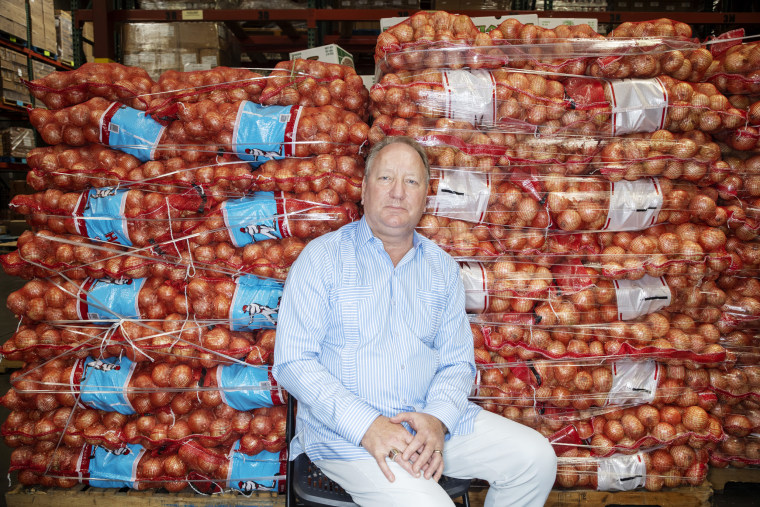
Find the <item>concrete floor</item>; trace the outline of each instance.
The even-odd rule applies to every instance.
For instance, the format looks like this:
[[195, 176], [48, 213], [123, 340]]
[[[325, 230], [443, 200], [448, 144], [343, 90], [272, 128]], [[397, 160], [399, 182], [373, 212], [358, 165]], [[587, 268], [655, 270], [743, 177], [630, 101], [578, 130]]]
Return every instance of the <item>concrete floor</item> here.
[[[712, 505], [716, 507], [752, 507], [760, 505], [760, 484], [740, 484], [728, 483], [723, 493], [713, 495]], [[10, 293], [22, 287], [26, 281], [21, 279], [9, 276], [0, 270], [0, 343], [4, 342], [15, 332], [17, 325], [16, 319], [5, 306], [5, 300]], [[6, 506], [5, 493], [10, 487], [6, 477], [10, 458], [10, 449], [0, 442], [0, 507]], [[9, 378], [11, 374], [7, 372], [0, 374], [0, 395], [4, 394], [10, 387]], [[0, 405], [0, 421], [4, 421], [8, 414], [8, 410]]]

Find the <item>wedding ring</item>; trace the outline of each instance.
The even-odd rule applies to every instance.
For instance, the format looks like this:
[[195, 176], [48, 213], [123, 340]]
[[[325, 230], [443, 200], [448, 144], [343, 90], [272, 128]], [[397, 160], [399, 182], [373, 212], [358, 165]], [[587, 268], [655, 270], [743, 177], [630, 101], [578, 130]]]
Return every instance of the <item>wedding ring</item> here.
[[391, 448], [388, 454], [388, 458], [392, 460], [393, 461], [395, 461], [396, 456], [401, 453], [398, 449], [394, 448]]
[[434, 452], [432, 453], [437, 453], [441, 454], [442, 457], [442, 450], [438, 449], [436, 449], [432, 451]]

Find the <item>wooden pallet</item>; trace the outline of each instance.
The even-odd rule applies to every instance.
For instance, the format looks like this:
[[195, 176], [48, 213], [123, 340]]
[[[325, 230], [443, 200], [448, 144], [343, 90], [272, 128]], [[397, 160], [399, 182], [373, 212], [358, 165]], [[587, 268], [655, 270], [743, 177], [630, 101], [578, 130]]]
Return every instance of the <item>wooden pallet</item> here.
[[[552, 490], [546, 502], [544, 507], [565, 507], [569, 506], [582, 507], [592, 506], [597, 507], [602, 507], [610, 505], [626, 505], [672, 507], [707, 507], [711, 505], [710, 499], [713, 492], [709, 483], [705, 483], [700, 486], [669, 489], [653, 492], [643, 490], [620, 492], [606, 492], [587, 489], [569, 490]], [[476, 507], [483, 506], [487, 489], [470, 493], [471, 506]]]
[[114, 488], [96, 488], [80, 485], [70, 489], [52, 488], [28, 488], [18, 485], [5, 494], [7, 507], [44, 507], [48, 506], [61, 507], [106, 506], [133, 507], [191, 507], [222, 506], [273, 507], [285, 507], [285, 495], [268, 492], [255, 493], [251, 496], [233, 493], [208, 496], [199, 495], [188, 489], [179, 493], [163, 493], [152, 491], [121, 490]]
[[760, 483], [760, 469], [756, 468], [734, 468], [730, 467], [724, 468], [718, 468], [710, 467], [708, 472], [707, 479], [712, 485], [714, 490], [719, 492], [724, 490], [726, 484], [731, 482], [742, 483]]
[[22, 361], [13, 361], [5, 359], [0, 360], [0, 374], [6, 373], [13, 370], [18, 369], [23, 367], [25, 363]]

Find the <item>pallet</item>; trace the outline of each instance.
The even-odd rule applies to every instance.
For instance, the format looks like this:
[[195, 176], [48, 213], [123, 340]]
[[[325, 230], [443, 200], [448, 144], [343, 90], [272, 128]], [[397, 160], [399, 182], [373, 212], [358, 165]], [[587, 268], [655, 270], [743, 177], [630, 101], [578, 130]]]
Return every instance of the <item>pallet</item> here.
[[227, 493], [210, 496], [199, 495], [188, 488], [180, 493], [172, 493], [157, 491], [139, 491], [111, 488], [96, 488], [80, 485], [70, 489], [54, 488], [28, 488], [18, 485], [5, 494], [6, 506], [11, 507], [38, 507], [45, 506], [66, 507], [98, 506], [141, 507], [191, 507], [220, 506], [285, 507], [285, 495], [278, 495], [272, 492], [260, 492], [247, 496], [235, 493]]
[[718, 468], [710, 467], [708, 471], [707, 479], [712, 485], [714, 490], [722, 493], [727, 483], [760, 483], [760, 469], [756, 468], [734, 468], [730, 467], [724, 468]]
[[12, 43], [23, 47], [27, 47], [27, 41], [20, 37], [10, 34], [7, 32], [0, 30], [0, 40]]
[[2, 97], [2, 101], [5, 105], [13, 107], [18, 107], [26, 109], [27, 108], [31, 107], [31, 102], [27, 102], [19, 100], [15, 100], [9, 99], [5, 97]]
[[3, 374], [13, 370], [19, 369], [24, 367], [25, 363], [22, 361], [14, 361], [3, 359], [0, 362], [0, 374]]
[[38, 54], [44, 56], [48, 58], [56, 61], [58, 60], [58, 56], [56, 52], [54, 51], [49, 50], [41, 48], [37, 46], [32, 45], [31, 47], [32, 51], [33, 51]]
[[[713, 493], [709, 483], [705, 482], [700, 486], [669, 489], [653, 492], [642, 490], [619, 492], [606, 492], [587, 489], [565, 490], [552, 489], [544, 507], [585, 507], [589, 506], [600, 507], [611, 505], [630, 505], [643, 506], [647, 505], [665, 507], [707, 507], [711, 505], [710, 499]], [[471, 492], [469, 496], [473, 507], [483, 506], [487, 490]]]

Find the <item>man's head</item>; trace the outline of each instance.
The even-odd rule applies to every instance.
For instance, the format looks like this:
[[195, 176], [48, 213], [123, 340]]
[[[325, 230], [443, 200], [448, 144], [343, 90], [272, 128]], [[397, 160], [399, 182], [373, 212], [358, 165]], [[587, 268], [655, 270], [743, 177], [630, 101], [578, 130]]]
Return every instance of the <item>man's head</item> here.
[[413, 139], [406, 137], [390, 137], [374, 146], [367, 159], [364, 179], [362, 187], [362, 202], [364, 206], [364, 215], [373, 233], [381, 239], [402, 239], [409, 240], [425, 209], [429, 176], [429, 165], [423, 149]]

